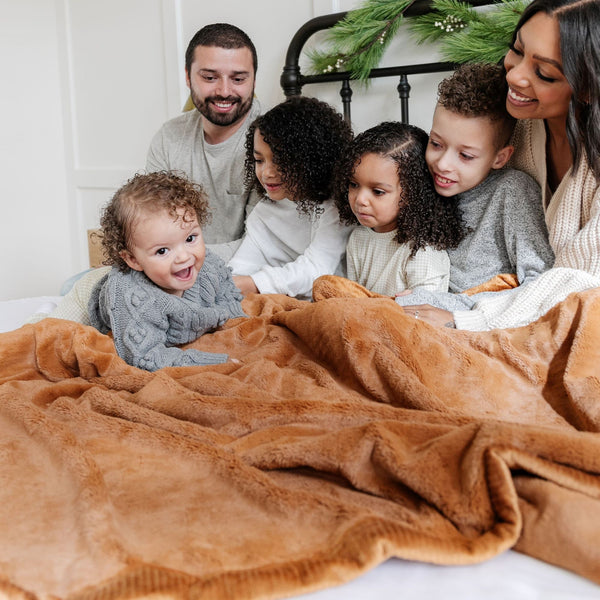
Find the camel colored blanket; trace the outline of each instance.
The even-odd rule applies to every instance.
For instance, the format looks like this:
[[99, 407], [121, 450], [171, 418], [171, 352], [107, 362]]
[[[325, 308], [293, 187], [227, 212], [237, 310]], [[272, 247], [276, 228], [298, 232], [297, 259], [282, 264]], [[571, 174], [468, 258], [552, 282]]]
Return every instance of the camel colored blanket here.
[[215, 366], [172, 368], [150, 373], [128, 366], [116, 355], [111, 338], [76, 323], [49, 319], [0, 336], [0, 594], [9, 599], [54, 598], [85, 599], [142, 598], [263, 599], [280, 598], [345, 582], [390, 557], [457, 565], [483, 561], [511, 547], [600, 582], [600, 289], [569, 297], [538, 322], [520, 329], [477, 333], [433, 328], [408, 316], [389, 298], [335, 298], [309, 304], [280, 296], [250, 296], [243, 306], [252, 317], [232, 320], [223, 329], [193, 342], [201, 350], [226, 352], [240, 361]]

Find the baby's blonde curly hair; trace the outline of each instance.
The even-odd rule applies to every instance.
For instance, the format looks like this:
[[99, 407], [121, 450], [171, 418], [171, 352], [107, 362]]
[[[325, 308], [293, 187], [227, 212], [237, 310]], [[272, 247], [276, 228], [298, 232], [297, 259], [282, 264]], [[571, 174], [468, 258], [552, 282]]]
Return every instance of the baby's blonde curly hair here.
[[196, 217], [200, 226], [206, 225], [210, 217], [208, 199], [206, 194], [200, 185], [192, 182], [181, 173], [166, 171], [144, 174], [138, 173], [126, 182], [114, 195], [102, 212], [100, 224], [102, 229], [102, 243], [106, 256], [105, 265], [113, 265], [126, 272], [129, 268], [121, 255], [125, 251], [130, 251], [133, 232], [139, 217], [142, 213], [166, 211], [176, 220], [183, 209], [183, 219], [187, 221]]

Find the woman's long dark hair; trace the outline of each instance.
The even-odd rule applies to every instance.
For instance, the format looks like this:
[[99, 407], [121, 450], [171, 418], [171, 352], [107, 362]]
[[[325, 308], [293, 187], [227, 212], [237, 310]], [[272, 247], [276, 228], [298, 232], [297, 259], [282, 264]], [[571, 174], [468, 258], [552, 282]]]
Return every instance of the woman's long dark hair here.
[[577, 170], [584, 155], [587, 160], [597, 180], [600, 181], [600, 2], [596, 0], [534, 0], [525, 9], [516, 27], [513, 39], [514, 44], [518, 30], [539, 11], [557, 19], [559, 26], [561, 56], [564, 75], [572, 90], [572, 94], [567, 119], [567, 135], [574, 162], [573, 173]]

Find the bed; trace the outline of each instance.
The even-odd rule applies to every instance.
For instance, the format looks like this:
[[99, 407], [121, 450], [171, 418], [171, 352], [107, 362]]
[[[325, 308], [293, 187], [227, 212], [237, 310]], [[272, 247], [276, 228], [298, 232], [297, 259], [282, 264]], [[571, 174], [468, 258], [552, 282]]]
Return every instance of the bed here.
[[3, 314], [13, 313], [15, 329], [0, 334], [0, 387], [2, 432], [0, 586], [5, 597], [123, 597], [282, 598], [427, 598], [599, 598], [600, 442], [597, 432], [597, 336], [600, 325], [600, 292], [593, 290], [569, 298], [536, 324], [521, 329], [477, 334], [449, 331], [433, 336], [428, 325], [409, 318], [390, 300], [341, 298], [311, 303], [280, 296], [251, 297], [244, 302], [249, 319], [238, 319], [193, 344], [202, 349], [228, 352], [242, 364], [169, 369], [151, 375], [128, 366], [116, 356], [110, 338], [79, 324], [51, 319], [18, 327], [26, 311], [46, 305], [47, 297], [1, 306]]
[[[44, 297], [0, 302], [0, 593], [7, 598], [113, 599], [134, 598], [272, 599], [294, 597], [320, 600], [357, 598], [535, 599], [600, 598], [600, 385], [599, 381], [600, 289], [570, 296], [536, 323], [518, 329], [476, 333], [435, 329], [406, 315], [391, 299], [336, 297], [309, 303], [278, 295], [250, 296], [242, 304], [248, 317], [235, 319], [190, 345], [202, 350], [228, 353], [238, 361], [216, 366], [173, 368], [150, 373], [128, 366], [116, 355], [111, 338], [77, 323], [49, 318], [28, 325], [30, 314], [49, 311], [60, 298]], [[306, 24], [292, 42], [284, 72], [306, 85], [294, 63], [298, 41], [323, 25], [321, 21]], [[349, 82], [336, 73], [346, 91]]]

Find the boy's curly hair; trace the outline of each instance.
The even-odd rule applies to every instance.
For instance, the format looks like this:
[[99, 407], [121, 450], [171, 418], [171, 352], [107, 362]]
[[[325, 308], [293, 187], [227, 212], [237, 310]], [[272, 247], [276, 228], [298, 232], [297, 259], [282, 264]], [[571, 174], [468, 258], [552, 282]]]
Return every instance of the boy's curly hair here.
[[299, 212], [309, 214], [313, 211], [322, 212], [321, 204], [332, 197], [333, 186], [332, 180], [336, 163], [352, 139], [352, 129], [335, 109], [326, 103], [311, 97], [295, 96], [288, 99], [257, 118], [250, 126], [246, 136], [245, 183], [247, 190], [256, 190], [260, 197], [264, 199], [269, 198], [255, 175], [254, 146], [254, 135], [257, 128], [270, 148], [275, 162], [291, 200], [296, 202]]
[[480, 117], [489, 119], [496, 127], [494, 146], [498, 150], [507, 145], [514, 129], [516, 119], [509, 114], [506, 108], [506, 100], [508, 89], [505, 70], [502, 66], [491, 64], [471, 64], [460, 65], [451, 75], [440, 82], [438, 86], [438, 104], [452, 112], [465, 117]]
[[132, 235], [140, 214], [149, 212], [154, 213], [165, 211], [176, 220], [180, 217], [176, 212], [183, 209], [183, 219], [187, 221], [196, 217], [200, 226], [206, 225], [210, 217], [208, 198], [201, 186], [192, 182], [182, 173], [161, 171], [146, 174], [138, 173], [126, 182], [114, 195], [102, 212], [100, 223], [102, 231], [102, 244], [107, 258], [103, 264], [115, 266], [125, 273], [129, 268], [121, 256], [121, 252], [130, 250]]
[[349, 225], [357, 224], [358, 220], [352, 211], [348, 199], [349, 184], [362, 157], [370, 153], [395, 162], [400, 186], [400, 193], [396, 240], [399, 244], [410, 243], [412, 247], [411, 257], [420, 249], [430, 246], [440, 250], [456, 247], [463, 237], [465, 230], [461, 214], [455, 201], [440, 196], [435, 190], [425, 159], [428, 137], [425, 131], [415, 126], [396, 122], [384, 122], [357, 135], [338, 166], [335, 187], [335, 200], [340, 216], [340, 221]]

